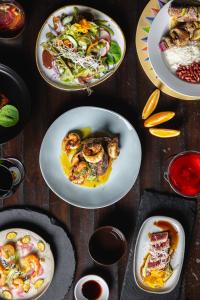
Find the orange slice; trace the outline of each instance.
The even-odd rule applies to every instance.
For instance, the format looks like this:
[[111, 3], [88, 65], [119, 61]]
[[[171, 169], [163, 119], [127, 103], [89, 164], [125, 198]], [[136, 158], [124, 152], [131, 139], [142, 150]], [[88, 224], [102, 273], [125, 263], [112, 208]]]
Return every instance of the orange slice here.
[[155, 137], [166, 138], [175, 137], [180, 135], [180, 131], [178, 130], [169, 129], [157, 128], [150, 128], [149, 131], [152, 135], [157, 136]]
[[154, 114], [147, 119], [144, 123], [144, 126], [147, 127], [152, 127], [160, 124], [166, 122], [171, 119], [175, 116], [175, 113], [170, 111], [165, 111], [167, 112], [162, 112]]
[[144, 119], [144, 120], [148, 118], [153, 112], [156, 108], [160, 97], [160, 90], [158, 89], [156, 89], [150, 96], [143, 110], [142, 115], [142, 119]]

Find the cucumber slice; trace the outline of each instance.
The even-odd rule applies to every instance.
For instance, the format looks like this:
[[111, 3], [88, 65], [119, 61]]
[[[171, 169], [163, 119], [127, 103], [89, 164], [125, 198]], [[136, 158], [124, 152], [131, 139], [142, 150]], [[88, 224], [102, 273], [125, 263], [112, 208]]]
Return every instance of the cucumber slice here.
[[73, 16], [67, 16], [63, 18], [61, 22], [64, 27], [65, 25], [71, 23], [73, 19]]
[[86, 50], [87, 49], [90, 44], [91, 46], [91, 42], [92, 43], [90, 38], [88, 37], [81, 37], [78, 41], [79, 46], [84, 50]]
[[61, 80], [65, 82], [73, 81], [74, 78], [71, 71], [68, 67], [66, 67], [64, 72], [63, 73], [60, 77]]
[[106, 30], [112, 35], [114, 35], [114, 31], [107, 25], [101, 24], [100, 27]]

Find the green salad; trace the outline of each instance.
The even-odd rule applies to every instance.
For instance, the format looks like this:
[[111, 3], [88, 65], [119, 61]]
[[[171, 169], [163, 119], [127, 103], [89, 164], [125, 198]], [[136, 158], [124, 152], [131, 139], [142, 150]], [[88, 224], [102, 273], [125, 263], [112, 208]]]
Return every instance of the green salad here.
[[69, 84], [77, 84], [86, 85], [89, 83], [99, 79], [111, 71], [120, 60], [122, 56], [121, 49], [118, 43], [113, 38], [114, 33], [106, 20], [95, 19], [90, 13], [80, 13], [78, 9], [75, 6], [73, 15], [64, 14], [53, 17], [53, 26], [48, 23], [49, 31], [46, 35], [46, 41], [42, 43], [43, 50], [42, 57], [44, 66], [49, 69], [52, 69], [54, 76], [64, 83]]

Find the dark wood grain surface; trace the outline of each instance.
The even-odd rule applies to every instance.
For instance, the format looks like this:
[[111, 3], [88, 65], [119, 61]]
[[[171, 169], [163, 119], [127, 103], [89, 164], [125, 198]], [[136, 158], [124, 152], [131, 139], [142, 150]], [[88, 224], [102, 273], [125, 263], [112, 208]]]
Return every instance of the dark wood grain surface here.
[[[27, 25], [24, 33], [18, 40], [10, 42], [0, 42], [0, 62], [8, 65], [20, 74], [27, 84], [31, 94], [32, 102], [32, 115], [30, 121], [20, 135], [1, 147], [1, 155], [18, 157], [25, 164], [26, 170], [26, 178], [15, 195], [4, 201], [0, 200], [0, 206], [5, 207], [15, 205], [33, 205], [49, 211], [65, 224], [73, 239], [76, 248], [78, 262], [75, 282], [84, 274], [94, 272], [103, 276], [108, 282], [110, 286], [110, 299], [115, 300], [119, 299], [128, 253], [118, 265], [106, 269], [97, 267], [90, 259], [88, 253], [88, 240], [93, 230], [100, 225], [111, 224], [116, 226], [124, 232], [130, 242], [135, 223], [140, 196], [144, 189], [148, 188], [160, 191], [171, 191], [163, 178], [163, 174], [170, 156], [184, 150], [191, 149], [200, 150], [200, 102], [180, 101], [162, 94], [159, 109], [167, 109], [174, 110], [177, 114], [176, 121], [172, 121], [172, 126], [181, 129], [181, 137], [163, 140], [150, 136], [144, 128], [141, 119], [141, 113], [144, 105], [151, 92], [155, 89], [144, 73], [137, 58], [134, 40], [137, 23], [143, 9], [148, 0], [114, 0], [100, 1], [84, 0], [80, 1], [44, 0], [36, 0], [32, 1], [20, 0], [27, 12]], [[143, 151], [143, 159], [139, 177], [133, 188], [123, 199], [113, 206], [100, 210], [90, 211], [73, 207], [61, 200], [48, 189], [41, 175], [38, 160], [39, 150], [44, 134], [52, 122], [62, 113], [73, 107], [82, 105], [93, 105], [108, 108], [118, 112], [127, 118], [135, 127], [140, 137]], [[115, 75], [102, 84], [94, 88], [93, 94], [89, 98], [86, 92], [76, 92], [70, 93], [57, 90], [46, 84], [40, 76], [36, 68], [34, 52], [37, 34], [43, 22], [50, 13], [61, 6], [74, 3], [92, 6], [105, 12], [115, 19], [123, 29], [127, 40], [127, 52], [123, 63]], [[181, 295], [181, 299], [195, 300], [200, 299], [200, 204], [190, 251], [190, 257], [185, 271]], [[73, 286], [65, 299], [73, 299]]]

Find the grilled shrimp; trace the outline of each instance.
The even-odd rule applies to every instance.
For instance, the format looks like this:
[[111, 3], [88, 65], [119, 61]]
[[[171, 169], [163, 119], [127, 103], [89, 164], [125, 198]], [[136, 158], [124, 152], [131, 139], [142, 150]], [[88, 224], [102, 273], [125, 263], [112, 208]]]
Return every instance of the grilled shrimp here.
[[97, 143], [88, 143], [90, 144], [85, 144], [83, 147], [82, 153], [85, 160], [90, 163], [96, 163], [100, 162], [103, 158], [104, 153], [104, 149], [102, 145]]
[[70, 181], [71, 181], [76, 184], [82, 184], [86, 178], [87, 176], [88, 170], [88, 166], [86, 162], [82, 161], [80, 162], [72, 168], [72, 171], [70, 177], [69, 176]]
[[107, 148], [108, 154], [111, 159], [117, 159], [117, 158], [119, 154], [119, 149], [118, 140], [117, 138], [113, 138], [111, 142], [108, 143]]
[[62, 142], [62, 147], [64, 151], [68, 152], [70, 150], [76, 149], [81, 145], [81, 141], [80, 136], [76, 133], [70, 132], [72, 133], [68, 133], [64, 138]]
[[0, 267], [0, 287], [4, 286], [6, 282], [6, 277], [5, 272], [4, 274], [5, 269], [1, 264]]
[[31, 277], [36, 277], [34, 276], [38, 275], [40, 268], [41, 265], [40, 264], [39, 258], [34, 254], [31, 254], [21, 259], [21, 265], [23, 269], [24, 272], [27, 273], [31, 272]]
[[71, 162], [72, 166], [77, 165], [80, 161], [81, 152], [77, 152], [79, 153], [74, 154], [71, 160]]

